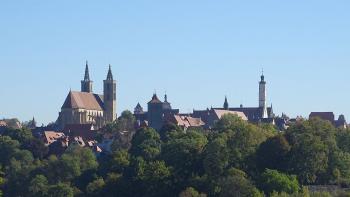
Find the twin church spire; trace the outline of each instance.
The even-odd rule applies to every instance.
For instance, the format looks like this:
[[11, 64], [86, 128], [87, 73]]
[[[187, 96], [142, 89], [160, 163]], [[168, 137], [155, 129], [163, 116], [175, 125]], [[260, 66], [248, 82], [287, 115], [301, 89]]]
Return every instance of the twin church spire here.
[[[103, 99], [104, 117], [105, 121], [110, 122], [114, 121], [116, 118], [116, 82], [117, 81], [113, 80], [113, 76], [111, 66], [110, 64], [109, 67], [106, 79], [103, 82]], [[93, 92], [92, 88], [93, 82], [94, 81], [90, 80], [88, 63], [86, 60], [85, 73], [84, 78], [81, 82], [81, 92], [91, 93]]]
[[[93, 82], [94, 81], [90, 80], [89, 68], [88, 61], [86, 61], [85, 70], [84, 78], [81, 82], [81, 91], [83, 92], [92, 93], [93, 91], [92, 84], [93, 86]], [[111, 68], [111, 65], [109, 65], [108, 73], [107, 76], [106, 80], [111, 81], [113, 81], [113, 76]]]

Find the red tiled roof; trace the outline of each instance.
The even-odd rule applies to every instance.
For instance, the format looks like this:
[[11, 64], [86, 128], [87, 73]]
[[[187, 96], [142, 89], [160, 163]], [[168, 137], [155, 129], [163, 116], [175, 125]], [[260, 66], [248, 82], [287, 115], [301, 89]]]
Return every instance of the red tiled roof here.
[[78, 92], [70, 91], [62, 107], [62, 109], [78, 109], [97, 110], [102, 111], [103, 109], [103, 102], [101, 96], [96, 94], [83, 92]]
[[178, 126], [182, 126], [187, 128], [188, 127], [200, 127], [205, 125], [205, 123], [199, 118], [195, 118], [188, 116], [173, 115], [170, 119], [170, 121], [178, 125]]
[[4, 121], [0, 120], [0, 127], [7, 127], [7, 123]]
[[49, 145], [56, 141], [64, 136], [64, 133], [52, 131], [44, 131], [44, 137], [45, 143]]

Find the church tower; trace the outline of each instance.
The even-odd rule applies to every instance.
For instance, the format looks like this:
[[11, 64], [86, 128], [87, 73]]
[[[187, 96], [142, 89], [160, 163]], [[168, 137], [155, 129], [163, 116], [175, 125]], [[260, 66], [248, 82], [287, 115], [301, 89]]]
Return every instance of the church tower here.
[[116, 82], [117, 81], [113, 80], [113, 77], [111, 69], [111, 65], [109, 65], [109, 68], [106, 80], [104, 80], [104, 111], [105, 109], [104, 113], [105, 121], [108, 122], [112, 122], [117, 119], [116, 118]]
[[268, 118], [267, 108], [266, 103], [266, 94], [267, 96], [266, 89], [266, 81], [264, 79], [264, 74], [262, 73], [261, 77], [261, 81], [259, 83], [259, 107], [262, 111], [261, 119], [262, 118]]
[[81, 82], [81, 92], [93, 93], [92, 92], [92, 87], [93, 81], [90, 80], [89, 73], [88, 62], [86, 61], [85, 75], [83, 80]]

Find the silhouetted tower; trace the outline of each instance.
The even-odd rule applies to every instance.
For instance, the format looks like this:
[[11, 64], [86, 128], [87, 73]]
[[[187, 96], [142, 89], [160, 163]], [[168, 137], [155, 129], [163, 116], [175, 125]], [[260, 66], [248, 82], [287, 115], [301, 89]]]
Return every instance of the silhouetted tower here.
[[92, 87], [93, 81], [90, 80], [89, 73], [88, 63], [86, 60], [86, 66], [85, 71], [84, 80], [81, 81], [81, 91], [83, 92], [92, 93]]
[[259, 107], [262, 111], [262, 115], [261, 118], [268, 118], [267, 108], [266, 99], [266, 94], [267, 96], [266, 89], [266, 81], [264, 79], [264, 74], [262, 71], [261, 80], [259, 83]]
[[105, 109], [104, 113], [105, 121], [108, 122], [112, 122], [115, 120], [116, 120], [117, 115], [116, 114], [116, 82], [117, 81], [113, 80], [113, 77], [111, 69], [111, 65], [109, 65], [109, 68], [106, 80], [104, 80], [104, 105]]
[[148, 114], [147, 112], [149, 126], [157, 130], [161, 129], [161, 128], [163, 124], [163, 120], [164, 110], [163, 111], [164, 104], [163, 102], [159, 100], [155, 92], [152, 97], [152, 100], [148, 102]]
[[225, 110], [229, 110], [229, 105], [226, 95], [225, 97], [225, 101], [223, 106]]

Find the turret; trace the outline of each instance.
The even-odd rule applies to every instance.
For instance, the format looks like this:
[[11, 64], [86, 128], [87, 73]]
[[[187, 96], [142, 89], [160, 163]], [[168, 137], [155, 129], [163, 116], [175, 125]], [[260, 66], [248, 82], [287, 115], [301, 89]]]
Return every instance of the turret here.
[[109, 65], [109, 68], [106, 80], [104, 80], [104, 117], [106, 122], [111, 122], [115, 121], [117, 116], [116, 111], [116, 82], [117, 81], [113, 80], [113, 77], [111, 69], [111, 65]]
[[144, 112], [142, 107], [139, 102], [134, 109], [134, 114], [143, 114]]
[[92, 93], [92, 87], [93, 81], [90, 80], [89, 73], [88, 62], [86, 61], [85, 73], [84, 78], [81, 82], [81, 91], [83, 92]]

